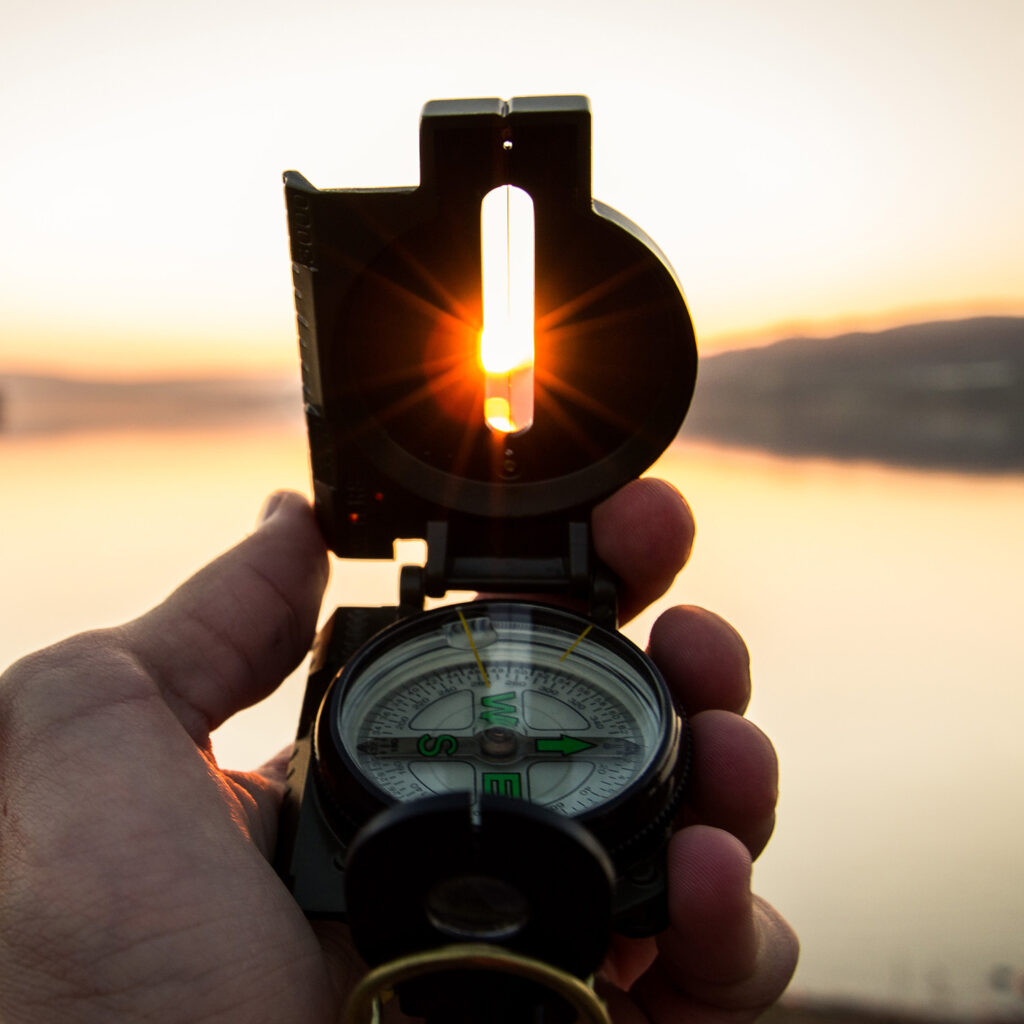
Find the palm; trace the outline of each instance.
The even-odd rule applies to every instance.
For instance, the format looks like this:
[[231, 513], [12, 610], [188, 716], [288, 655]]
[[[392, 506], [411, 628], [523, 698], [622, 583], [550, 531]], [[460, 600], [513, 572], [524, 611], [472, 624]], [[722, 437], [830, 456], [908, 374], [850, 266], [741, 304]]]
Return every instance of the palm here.
[[[21, 761], [14, 803], [35, 801], [48, 808], [45, 818], [29, 821], [13, 834], [24, 855], [5, 858], [6, 881], [20, 896], [5, 918], [37, 947], [21, 979], [36, 992], [57, 994], [85, 986], [90, 998], [77, 1003], [65, 1020], [219, 1020], [270, 1021], [326, 1019], [327, 979], [320, 947], [306, 922], [262, 855], [273, 832], [253, 796], [258, 782], [222, 775], [176, 722], [151, 682], [141, 675], [126, 677], [121, 665], [119, 692], [97, 703], [79, 678], [38, 712], [41, 742], [37, 750], [21, 760], [18, 749], [7, 751]], [[109, 647], [90, 658], [98, 678], [113, 679], [105, 667], [115, 653]]]

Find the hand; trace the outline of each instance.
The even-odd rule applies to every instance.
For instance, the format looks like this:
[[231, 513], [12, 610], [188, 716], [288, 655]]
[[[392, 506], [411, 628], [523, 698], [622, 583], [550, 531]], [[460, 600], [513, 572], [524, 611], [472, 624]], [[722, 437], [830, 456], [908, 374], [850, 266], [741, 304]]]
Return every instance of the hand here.
[[[234, 713], [268, 695], [299, 662], [310, 644], [327, 574], [325, 549], [307, 503], [295, 494], [273, 495], [258, 531], [192, 578], [155, 610], [123, 627], [80, 635], [20, 661], [0, 678], [0, 1017], [5, 1023], [145, 1021], [336, 1024], [348, 990], [362, 969], [342, 925], [308, 923], [269, 865], [284, 780], [283, 757], [249, 774], [219, 769], [210, 750], [210, 731]], [[619, 941], [609, 956], [600, 985], [618, 1024], [678, 1021], [685, 1014], [731, 1021], [753, 1017], [781, 994], [795, 963], [796, 939], [776, 914], [749, 894], [749, 864], [771, 832], [775, 792], [775, 755], [764, 736], [740, 718], [749, 684], [745, 647], [729, 626], [707, 613], [684, 607], [662, 615], [652, 633], [652, 654], [690, 712], [697, 750], [694, 793], [670, 850], [672, 928], [654, 940]], [[623, 580], [622, 614], [633, 615], [665, 590], [687, 557], [694, 530], [688, 509], [668, 486], [645, 480], [628, 486], [593, 513], [598, 551]]]

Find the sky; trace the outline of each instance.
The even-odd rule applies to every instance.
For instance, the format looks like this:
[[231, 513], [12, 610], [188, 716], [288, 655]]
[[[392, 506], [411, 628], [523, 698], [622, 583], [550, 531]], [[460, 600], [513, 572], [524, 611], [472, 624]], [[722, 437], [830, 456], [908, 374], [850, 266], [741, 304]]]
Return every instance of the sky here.
[[821, 335], [919, 320], [991, 313], [1024, 314], [1024, 133], [1019, 129], [1024, 80], [1024, 4], [1017, 0], [724, 0], [714, 3], [679, 0], [523, 0], [511, 6], [468, 0], [282, 4], [277, 0], [134, 0], [0, 0], [0, 369], [125, 376], [292, 372], [296, 350], [280, 172], [295, 167], [319, 187], [410, 185], [418, 181], [417, 122], [422, 103], [437, 98], [583, 92], [591, 98], [594, 122], [594, 195], [640, 225], [669, 256], [683, 284], [704, 353], [798, 333]]

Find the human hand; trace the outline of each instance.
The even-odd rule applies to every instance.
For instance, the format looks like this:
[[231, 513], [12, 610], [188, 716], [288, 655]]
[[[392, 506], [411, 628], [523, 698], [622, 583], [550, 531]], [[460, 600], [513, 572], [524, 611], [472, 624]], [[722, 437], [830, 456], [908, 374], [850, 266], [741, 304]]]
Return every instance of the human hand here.
[[[327, 574], [326, 552], [307, 504], [296, 494], [274, 496], [259, 530], [187, 582], [158, 608], [123, 627], [83, 634], [20, 661], [0, 678], [0, 1018], [4, 1023], [144, 1021], [336, 1024], [348, 990], [362, 969], [341, 925], [308, 923], [269, 865], [284, 779], [283, 757], [254, 772], [223, 771], [212, 758], [210, 732], [235, 712], [265, 697], [299, 663], [310, 643]], [[671, 928], [655, 940], [619, 940], [608, 957], [600, 985], [618, 1024], [674, 1022], [684, 1014], [716, 1019], [752, 1018], [783, 991], [795, 962], [796, 942], [778, 915], [749, 895], [749, 864], [771, 832], [775, 793], [775, 755], [763, 735], [739, 717], [750, 687], [745, 648], [730, 627], [704, 611], [682, 608], [664, 614], [652, 632], [652, 653], [691, 717], [697, 756], [686, 824], [669, 846]], [[594, 512], [595, 542], [602, 557], [623, 580], [622, 617], [635, 614], [665, 590], [688, 555], [694, 529], [688, 510], [668, 486], [645, 480], [629, 485]]]

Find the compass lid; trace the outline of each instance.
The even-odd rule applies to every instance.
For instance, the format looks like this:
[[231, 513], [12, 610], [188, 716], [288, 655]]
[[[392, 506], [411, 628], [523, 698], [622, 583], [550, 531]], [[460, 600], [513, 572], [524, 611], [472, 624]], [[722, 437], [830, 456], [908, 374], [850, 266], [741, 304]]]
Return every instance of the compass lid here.
[[[675, 437], [690, 402], [696, 375], [695, 333], [677, 280], [664, 255], [637, 226], [590, 196], [590, 110], [585, 96], [433, 101], [423, 109], [420, 131], [421, 183], [409, 188], [319, 190], [294, 171], [285, 175], [309, 439], [318, 517], [329, 545], [341, 557], [390, 558], [397, 538], [431, 538], [448, 548], [437, 572], [441, 587], [454, 585], [449, 577], [480, 575], [454, 569], [454, 561], [491, 559], [480, 584], [502, 589], [502, 560], [515, 563], [508, 589], [519, 587], [523, 557], [536, 562], [524, 575], [567, 575], [572, 557], [566, 524], [586, 524], [593, 505], [645, 470]], [[483, 418], [486, 379], [479, 356], [483, 318], [480, 204], [502, 185], [522, 189], [532, 199], [534, 284], [532, 422], [522, 432], [501, 432]]]

